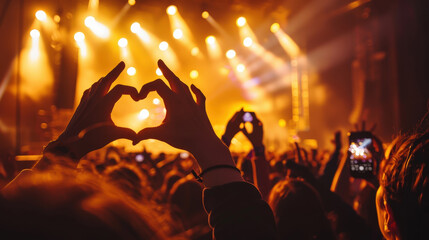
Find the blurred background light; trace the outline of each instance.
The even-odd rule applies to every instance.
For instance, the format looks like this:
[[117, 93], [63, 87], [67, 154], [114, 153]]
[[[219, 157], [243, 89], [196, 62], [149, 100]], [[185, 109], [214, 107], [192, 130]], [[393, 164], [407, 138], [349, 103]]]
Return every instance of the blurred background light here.
[[39, 10], [35, 13], [35, 17], [40, 21], [41, 21], [45, 22], [47, 20], [47, 16], [45, 12], [43, 10]]
[[127, 70], [127, 74], [130, 76], [134, 76], [136, 73], [136, 69], [133, 67], [129, 67]]
[[229, 59], [231, 59], [235, 57], [236, 56], [236, 52], [233, 50], [231, 49], [226, 52], [226, 57]]
[[118, 46], [122, 48], [125, 48], [128, 44], [128, 40], [126, 38], [122, 38], [118, 40]]
[[173, 36], [175, 39], [181, 39], [183, 37], [183, 33], [181, 29], [176, 29], [175, 31], [174, 29]]
[[169, 46], [167, 42], [166, 41], [162, 41], [159, 45], [159, 49], [162, 51], [166, 51], [167, 50]]
[[245, 47], [249, 47], [252, 46], [253, 42], [252, 38], [248, 37], [247, 37], [243, 40], [243, 44]]
[[246, 23], [247, 22], [246, 18], [242, 17], [239, 17], [236, 21], [236, 25], [239, 27], [243, 27]]
[[203, 11], [201, 16], [202, 16], [203, 19], [206, 19], [210, 16], [208, 12], [207, 11]]
[[192, 70], [190, 73], [190, 78], [193, 79], [197, 79], [199, 75], [199, 74], [197, 70]]
[[170, 5], [167, 9], [166, 11], [168, 15], [175, 15], [177, 12], [177, 7], [174, 5]]

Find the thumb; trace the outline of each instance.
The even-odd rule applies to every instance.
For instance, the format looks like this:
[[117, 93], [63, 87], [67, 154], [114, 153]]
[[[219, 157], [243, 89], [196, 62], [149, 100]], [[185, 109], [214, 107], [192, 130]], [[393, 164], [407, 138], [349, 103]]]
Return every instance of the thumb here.
[[136, 136], [136, 133], [132, 130], [128, 128], [118, 127], [114, 127], [110, 132], [110, 136], [112, 139], [112, 141], [118, 139], [122, 138], [132, 140], [134, 140]]
[[163, 141], [163, 130], [160, 126], [156, 127], [151, 127], [145, 128], [138, 133], [136, 137], [133, 141], [133, 145], [135, 145], [139, 142], [143, 140], [150, 139], [155, 139]]

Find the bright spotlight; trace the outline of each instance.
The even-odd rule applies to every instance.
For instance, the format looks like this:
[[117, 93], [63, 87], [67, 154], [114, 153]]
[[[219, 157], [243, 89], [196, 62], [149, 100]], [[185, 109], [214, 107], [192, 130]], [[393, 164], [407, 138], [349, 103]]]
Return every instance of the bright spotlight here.
[[246, 37], [243, 41], [243, 45], [246, 47], [250, 47], [253, 43], [253, 41], [250, 37]]
[[270, 30], [272, 33], [276, 33], [280, 28], [280, 27], [279, 23], [273, 23], [270, 28]]
[[139, 112], [138, 119], [140, 120], [144, 120], [148, 118], [150, 114], [148, 110], [147, 109], [143, 109]]
[[156, 75], [158, 76], [162, 76], [163, 75], [162, 71], [158, 68], [156, 70]]
[[238, 64], [236, 68], [237, 71], [240, 72], [244, 72], [245, 70], [245, 66], [242, 64]]
[[199, 74], [197, 70], [192, 70], [190, 73], [190, 78], [193, 79], [197, 79], [199, 75]]
[[127, 74], [130, 76], [134, 76], [136, 73], [136, 69], [133, 67], [129, 67], [127, 70]]
[[166, 41], [162, 41], [159, 45], [159, 49], [162, 51], [166, 51], [167, 50], [169, 45], [168, 44]]
[[137, 33], [141, 28], [141, 27], [139, 23], [138, 22], [134, 22], [131, 26], [130, 30], [132, 31], [130, 32]]
[[214, 43], [215, 45], [216, 40], [217, 39], [213, 36], [208, 36], [205, 40], [207, 44], [213, 45]]
[[74, 38], [77, 43], [82, 43], [84, 41], [85, 37], [85, 35], [81, 32], [77, 32], [74, 34]]
[[87, 26], [93, 33], [99, 37], [106, 39], [107, 38], [110, 36], [110, 30], [104, 25], [96, 21], [94, 17], [90, 16], [88, 16], [85, 20], [85, 26]]
[[176, 29], [175, 31], [174, 29], [173, 36], [175, 39], [181, 39], [183, 37], [183, 33], [181, 29]]
[[202, 12], [202, 18], [205, 19], [206, 19], [210, 16], [208, 12], [207, 11], [203, 11], [205, 12]]
[[39, 39], [40, 35], [40, 34], [39, 30], [35, 29], [34, 29], [30, 31], [30, 34], [31, 38], [35, 39]]
[[195, 47], [191, 49], [191, 55], [193, 56], [197, 56], [199, 52], [199, 48], [197, 47]]
[[229, 59], [231, 59], [235, 57], [236, 56], [236, 52], [235, 51], [231, 49], [230, 51], [229, 49], [226, 53], [226, 57]]
[[153, 104], [158, 105], [160, 104], [160, 100], [158, 98], [154, 98], [153, 100]]
[[166, 11], [168, 15], [175, 15], [177, 12], [177, 7], [173, 5], [170, 5], [167, 9]]
[[84, 22], [85, 24], [85, 26], [89, 27], [93, 26], [96, 22], [95, 18], [91, 16], [87, 16], [89, 17], [86, 17]]
[[127, 46], [128, 42], [126, 38], [122, 38], [118, 40], [118, 46], [122, 48], [125, 48]]
[[128, 0], [128, 4], [131, 6], [134, 6], [136, 3], [136, 1], [134, 0]]
[[36, 18], [40, 21], [44, 21], [43, 22], [47, 20], [47, 16], [45, 12], [42, 10], [38, 10], [35, 14]]
[[246, 23], [246, 21], [247, 23], [246, 18], [242, 17], [239, 17], [236, 21], [236, 25], [239, 27], [243, 27]]

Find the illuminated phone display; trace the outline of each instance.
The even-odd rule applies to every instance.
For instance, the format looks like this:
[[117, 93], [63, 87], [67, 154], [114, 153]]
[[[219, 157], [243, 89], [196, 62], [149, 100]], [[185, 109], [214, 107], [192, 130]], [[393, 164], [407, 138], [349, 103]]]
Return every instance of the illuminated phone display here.
[[368, 133], [362, 132], [359, 132], [350, 134], [349, 142], [350, 142], [348, 150], [348, 158], [350, 166], [351, 175], [356, 178], [366, 178], [374, 174], [373, 143], [372, 137]]

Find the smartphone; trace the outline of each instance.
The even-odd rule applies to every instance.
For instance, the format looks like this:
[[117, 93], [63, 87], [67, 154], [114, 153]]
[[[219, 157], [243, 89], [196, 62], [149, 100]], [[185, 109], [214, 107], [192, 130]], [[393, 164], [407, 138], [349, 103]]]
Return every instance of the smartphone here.
[[249, 112], [245, 112], [243, 116], [243, 122], [251, 122], [253, 121], [253, 117], [251, 113]]
[[374, 169], [374, 164], [373, 153], [374, 151], [372, 134], [370, 132], [366, 132], [352, 132], [348, 134], [349, 136], [348, 160], [350, 164], [351, 175], [356, 178], [367, 178], [375, 174]]

